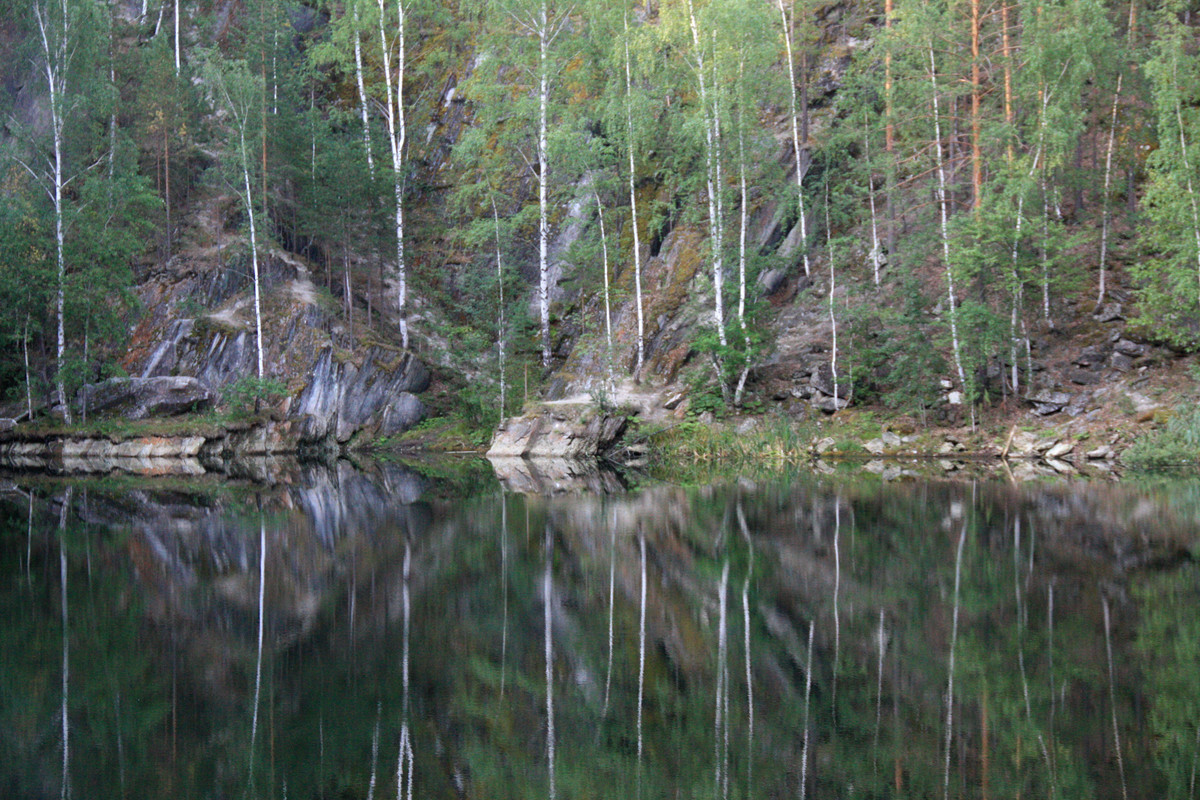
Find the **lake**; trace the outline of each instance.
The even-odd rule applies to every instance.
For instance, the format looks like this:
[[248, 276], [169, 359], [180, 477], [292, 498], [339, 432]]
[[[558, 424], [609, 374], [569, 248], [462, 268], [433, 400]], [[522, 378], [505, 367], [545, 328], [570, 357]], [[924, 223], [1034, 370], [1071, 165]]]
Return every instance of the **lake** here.
[[343, 462], [210, 479], [107, 477], [83, 481], [10, 474], [0, 488], [0, 789], [4, 798], [878, 798], [1194, 798], [1200, 735], [1200, 481], [1190, 477], [1123, 481], [886, 480], [860, 470], [768, 476], [683, 487], [586, 468], [549, 478], [511, 469], [498, 478], [485, 462], [427, 469]]

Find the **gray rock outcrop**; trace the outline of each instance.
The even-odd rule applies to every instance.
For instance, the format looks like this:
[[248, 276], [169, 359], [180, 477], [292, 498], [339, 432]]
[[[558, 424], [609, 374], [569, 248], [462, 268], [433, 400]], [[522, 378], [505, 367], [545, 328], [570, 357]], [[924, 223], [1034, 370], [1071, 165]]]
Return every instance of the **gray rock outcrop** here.
[[169, 416], [192, 411], [200, 411], [211, 407], [215, 399], [212, 389], [204, 382], [190, 376], [163, 376], [150, 378], [112, 378], [96, 384], [85, 385], [78, 391], [78, 406], [86, 409], [88, 414], [107, 412], [119, 413], [129, 419], [141, 419], [152, 416]]

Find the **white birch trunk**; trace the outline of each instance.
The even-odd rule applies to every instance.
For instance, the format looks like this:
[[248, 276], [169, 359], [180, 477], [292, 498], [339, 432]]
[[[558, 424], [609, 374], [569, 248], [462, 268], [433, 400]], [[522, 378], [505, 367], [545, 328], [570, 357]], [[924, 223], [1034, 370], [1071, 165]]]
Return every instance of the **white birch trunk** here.
[[255, 324], [256, 350], [256, 375], [260, 382], [264, 374], [264, 366], [262, 332], [261, 293], [256, 227], [250, 175], [249, 158], [244, 133], [245, 120], [239, 126], [240, 151], [242, 162], [244, 201], [250, 228]]
[[708, 212], [711, 244], [714, 291], [714, 322], [718, 335], [718, 341], [723, 349], [726, 345], [723, 302], [722, 296], [723, 282], [723, 271], [721, 245], [721, 222], [718, 211], [719, 173], [717, 154], [718, 144], [715, 140], [718, 122], [714, 119], [715, 110], [710, 101], [705, 73], [705, 61], [692, 0], [688, 0], [689, 19], [696, 59], [699, 90], [705, 129], [705, 152]]
[[798, 221], [800, 228], [805, 275], [810, 275], [810, 267], [803, 187], [802, 148], [800, 137], [797, 104], [796, 79], [791, 26], [784, 7], [783, 0], [776, 0], [781, 17], [787, 63], [790, 101], [791, 134], [793, 149], [797, 196]]
[[965, 391], [966, 387], [965, 375], [962, 363], [957, 325], [957, 303], [952, 263], [950, 253], [945, 165], [941, 149], [941, 130], [937, 78], [937, 70], [932, 42], [928, 50], [931, 69], [932, 99], [938, 184], [937, 189], [937, 202], [939, 206], [941, 239], [947, 280], [949, 309], [948, 313], [951, 331], [953, 356], [960, 387]]
[[829, 315], [831, 323], [831, 348], [830, 363], [834, 394], [833, 399], [833, 406], [835, 415], [838, 407], [839, 383], [837, 364], [837, 324], [834, 301], [834, 294], [836, 286], [835, 261], [835, 256], [832, 239], [830, 235], [831, 229], [829, 210], [828, 185], [826, 185], [826, 220], [827, 240], [829, 252], [829, 270], [830, 280], [828, 300], [829, 304]]
[[606, 358], [606, 367], [608, 390], [612, 392], [614, 385], [612, 322], [610, 296], [610, 280], [609, 257], [603, 207], [598, 192], [594, 191], [594, 197], [596, 201], [599, 222], [603, 272], [603, 287], [605, 318]]
[[1123, 74], [1119, 74], [1114, 96], [1106, 153], [1103, 198], [1102, 226], [1099, 262], [1099, 283], [1096, 310], [1097, 314], [1105, 300], [1107, 287], [1106, 283], [1107, 271], [1106, 266], [1111, 209], [1110, 195], [1112, 168], [1118, 112], [1123, 78]]
[[181, 67], [180, 23], [179, 7], [181, 0], [174, 0], [173, 5], [174, 39], [173, 43], [174, 49], [174, 65], [176, 78], [180, 75]]
[[494, 196], [491, 199], [493, 214], [497, 272], [498, 301], [497, 340], [499, 383], [500, 396], [499, 400], [501, 421], [504, 417], [506, 406], [506, 388], [505, 369], [506, 351], [503, 264], [502, 260], [498, 211]]
[[[744, 361], [734, 391], [734, 407], [741, 405], [750, 366], [749, 362], [751, 345], [745, 317], [746, 293], [746, 276], [748, 221], [748, 184], [746, 172], [744, 102], [740, 102], [738, 113], [738, 156], [740, 207], [739, 216], [738, 271], [738, 284], [739, 288], [737, 318], [742, 335], [744, 351]], [[742, 83], [744, 59], [739, 61], [739, 84]]]
[[883, 261], [883, 254], [878, 232], [877, 216], [870, 151], [870, 135], [868, 130], [864, 135], [864, 156], [868, 166], [868, 192], [871, 226], [871, 234], [872, 246], [869, 257], [873, 270], [873, 278], [875, 286], [880, 286], [881, 282], [880, 272]]
[[636, 173], [634, 135], [632, 105], [632, 72], [629, 45], [628, 14], [624, 20], [625, 26], [624, 59], [626, 90], [626, 111], [628, 174], [633, 244], [635, 297], [637, 326], [636, 339], [636, 357], [634, 374], [639, 377], [644, 364], [645, 356], [641, 252], [636, 191]]
[[552, 38], [549, 26], [547, 0], [543, 0], [539, 10], [540, 24], [538, 28], [539, 44], [539, 89], [538, 136], [537, 140], [539, 220], [538, 244], [539, 250], [539, 286], [538, 290], [539, 314], [543, 367], [548, 367], [552, 358], [549, 316], [549, 275], [548, 254], [549, 232], [549, 214], [547, 194], [548, 178], [548, 145], [549, 53], [549, 46]]
[[363, 131], [363, 143], [370, 179], [374, 182], [375, 168], [368, 110], [368, 103], [365, 90], [361, 41], [359, 26], [360, 22], [359, 0], [353, 0], [353, 27], [356, 82], [359, 101], [360, 114]]
[[395, 206], [394, 221], [396, 244], [397, 309], [402, 347], [408, 348], [408, 334], [406, 314], [406, 272], [404, 243], [403, 184], [403, 154], [406, 142], [406, 129], [404, 113], [405, 29], [405, 12], [403, 0], [397, 0], [398, 18], [398, 47], [395, 86], [393, 86], [393, 72], [391, 60], [391, 49], [388, 43], [385, 25], [386, 10], [384, 0], [378, 0], [380, 44], [384, 70], [387, 106], [385, 115], [391, 157]]
[[61, 4], [62, 26], [60, 31], [52, 31], [49, 6], [35, 5], [34, 11], [45, 61], [44, 70], [47, 81], [53, 149], [49, 192], [53, 205], [55, 221], [56, 290], [55, 295], [56, 327], [56, 365], [55, 388], [67, 425], [72, 424], [72, 417], [64, 386], [65, 346], [65, 245], [63, 189], [65, 185], [63, 145], [65, 118], [64, 104], [67, 85], [66, 75], [72, 51], [70, 47], [71, 22], [65, 0]]

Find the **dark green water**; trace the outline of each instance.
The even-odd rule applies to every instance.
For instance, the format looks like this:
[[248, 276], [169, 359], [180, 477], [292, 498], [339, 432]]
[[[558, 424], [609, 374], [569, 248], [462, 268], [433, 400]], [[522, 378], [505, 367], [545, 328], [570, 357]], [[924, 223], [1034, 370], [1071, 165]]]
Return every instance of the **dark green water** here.
[[445, 483], [391, 466], [367, 472], [301, 470], [271, 485], [139, 481], [75, 483], [16, 478], [0, 496], [0, 798], [392, 798], [592, 798], [1047, 798], [1194, 797], [1200, 712], [1200, 482], [1006, 484], [805, 477], [684, 489], [662, 485], [631, 492], [506, 495], [485, 470]]

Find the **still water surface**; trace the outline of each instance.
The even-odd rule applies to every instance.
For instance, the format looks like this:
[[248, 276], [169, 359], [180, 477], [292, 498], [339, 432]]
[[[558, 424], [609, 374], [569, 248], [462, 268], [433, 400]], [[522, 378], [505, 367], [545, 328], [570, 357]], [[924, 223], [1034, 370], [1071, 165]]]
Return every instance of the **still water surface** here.
[[0, 794], [6, 798], [884, 798], [1134, 798], [1195, 796], [1200, 714], [1200, 483], [955, 483], [804, 476], [686, 488], [659, 485], [632, 491], [525, 494], [503, 490], [486, 469], [446, 482], [391, 465], [359, 471], [344, 464], [335, 470], [304, 470], [274, 483], [12, 481], [0, 495]]

